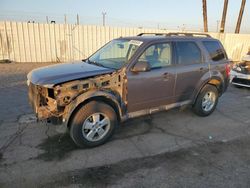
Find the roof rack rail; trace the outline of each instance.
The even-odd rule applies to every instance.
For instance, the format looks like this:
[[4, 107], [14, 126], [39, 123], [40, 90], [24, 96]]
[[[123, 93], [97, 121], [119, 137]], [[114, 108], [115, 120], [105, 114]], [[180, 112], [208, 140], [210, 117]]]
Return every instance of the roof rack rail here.
[[139, 33], [137, 36], [149, 35], [162, 36], [169, 34], [167, 33]]
[[141, 33], [136, 36], [140, 36], [147, 35], [164, 36], [187, 36], [191, 37], [200, 36], [211, 38], [212, 37], [208, 34], [204, 33], [190, 33], [186, 32], [188, 33], [184, 32], [171, 32], [169, 33]]
[[211, 38], [212, 37], [208, 34], [204, 33], [191, 33], [177, 32], [169, 32], [171, 33], [167, 33], [166, 36], [184, 36], [182, 35], [186, 36], [190, 36], [192, 37], [199, 36], [203, 36]]

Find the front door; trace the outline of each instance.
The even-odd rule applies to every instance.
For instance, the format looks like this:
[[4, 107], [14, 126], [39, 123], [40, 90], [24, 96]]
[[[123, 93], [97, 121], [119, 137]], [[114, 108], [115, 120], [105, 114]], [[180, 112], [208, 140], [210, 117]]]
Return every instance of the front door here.
[[128, 71], [127, 75], [128, 83], [128, 112], [133, 112], [145, 109], [148, 109], [168, 104], [173, 102], [174, 94], [175, 78], [176, 74], [175, 72], [175, 68], [173, 64], [172, 52], [172, 48], [171, 43], [158, 43], [150, 46], [144, 51], [137, 61], [137, 63], [146, 62], [150, 65], [150, 70], [143, 72], [134, 72]]

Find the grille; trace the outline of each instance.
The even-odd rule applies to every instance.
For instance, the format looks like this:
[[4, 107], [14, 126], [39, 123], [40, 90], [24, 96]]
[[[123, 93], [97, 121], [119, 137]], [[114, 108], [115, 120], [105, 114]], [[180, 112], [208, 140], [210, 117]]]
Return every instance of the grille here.
[[249, 85], [250, 87], [250, 80], [243, 79], [239, 78], [235, 78], [231, 81], [234, 83], [242, 84], [247, 85]]

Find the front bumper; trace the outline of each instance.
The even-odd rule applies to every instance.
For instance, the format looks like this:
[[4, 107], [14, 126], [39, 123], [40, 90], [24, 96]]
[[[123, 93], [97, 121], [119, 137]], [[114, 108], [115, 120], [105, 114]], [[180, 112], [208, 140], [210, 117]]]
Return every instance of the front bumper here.
[[246, 87], [250, 87], [250, 76], [249, 74], [245, 74], [237, 72], [233, 70], [231, 70], [230, 75], [230, 83], [232, 83], [234, 85]]

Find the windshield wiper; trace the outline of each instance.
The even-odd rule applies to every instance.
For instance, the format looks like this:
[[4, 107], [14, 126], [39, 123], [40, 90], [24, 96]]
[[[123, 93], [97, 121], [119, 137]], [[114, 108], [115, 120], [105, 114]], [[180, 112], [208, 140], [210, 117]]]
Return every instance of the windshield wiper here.
[[91, 64], [97, 65], [98, 66], [105, 67], [106, 69], [106, 67], [99, 63], [95, 61], [90, 61], [88, 58], [88, 62]]
[[98, 66], [110, 69], [118, 70], [118, 69], [111, 67], [105, 66], [102, 64], [95, 61], [91, 61], [89, 58], [84, 61], [84, 62]]
[[111, 67], [107, 67], [102, 64], [95, 61], [92, 61], [89, 59], [86, 60], [87, 63], [96, 65], [102, 67], [106, 68], [110, 68]]

